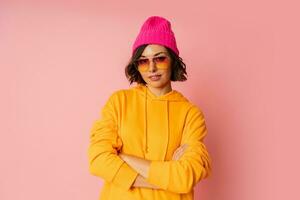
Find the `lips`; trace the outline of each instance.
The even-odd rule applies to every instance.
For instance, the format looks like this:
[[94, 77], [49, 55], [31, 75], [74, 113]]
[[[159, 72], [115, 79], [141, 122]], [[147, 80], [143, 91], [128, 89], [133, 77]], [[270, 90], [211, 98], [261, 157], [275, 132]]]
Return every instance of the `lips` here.
[[152, 81], [158, 81], [160, 79], [161, 75], [152, 75], [148, 77], [150, 78], [149, 79]]
[[154, 78], [162, 76], [159, 74], [154, 74], [156, 75], [150, 75], [149, 78]]

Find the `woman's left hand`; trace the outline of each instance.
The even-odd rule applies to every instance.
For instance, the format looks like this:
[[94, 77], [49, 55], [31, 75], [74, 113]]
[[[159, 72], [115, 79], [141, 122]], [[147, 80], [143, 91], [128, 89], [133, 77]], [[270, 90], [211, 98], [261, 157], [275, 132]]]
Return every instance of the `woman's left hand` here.
[[148, 173], [151, 161], [147, 160], [144, 159], [136, 156], [120, 153], [117, 155], [123, 160], [130, 166], [134, 169], [140, 174], [144, 177], [146, 178], [148, 177]]
[[127, 157], [128, 158], [126, 154], [122, 153], [119, 153], [118, 156], [123, 160], [126, 162]]
[[181, 145], [179, 148], [177, 148], [173, 154], [172, 160], [179, 160], [182, 155], [184, 154], [184, 152], [188, 145], [186, 144]]

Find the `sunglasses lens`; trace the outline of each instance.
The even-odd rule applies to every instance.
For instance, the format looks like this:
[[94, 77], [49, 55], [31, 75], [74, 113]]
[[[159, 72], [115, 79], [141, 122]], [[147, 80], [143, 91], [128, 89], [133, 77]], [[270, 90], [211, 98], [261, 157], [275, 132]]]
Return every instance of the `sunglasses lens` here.
[[155, 62], [157, 66], [157, 68], [162, 69], [167, 69], [169, 66], [168, 60], [166, 56], [159, 56], [161, 57], [157, 57], [155, 58]]
[[[165, 56], [159, 56], [154, 58], [153, 59], [153, 60], [155, 63], [158, 69], [167, 69], [169, 66], [168, 58]], [[150, 60], [146, 58], [142, 58], [144, 59], [140, 59], [136, 61], [136, 64], [138, 68], [138, 70], [143, 72], [148, 71], [150, 63]]]
[[149, 62], [149, 60], [147, 59], [140, 59], [136, 61], [136, 63], [138, 67], [139, 72], [140, 71], [144, 71], [143, 72], [148, 70]]

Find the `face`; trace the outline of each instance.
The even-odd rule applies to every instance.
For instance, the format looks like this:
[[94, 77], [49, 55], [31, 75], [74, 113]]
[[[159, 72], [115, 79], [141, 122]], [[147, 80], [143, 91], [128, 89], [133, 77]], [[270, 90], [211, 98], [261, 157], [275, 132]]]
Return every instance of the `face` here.
[[171, 58], [167, 51], [167, 50], [164, 46], [156, 44], [149, 44], [144, 50], [142, 54], [138, 59], [138, 69], [143, 79], [149, 87], [153, 87], [158, 89], [162, 89], [170, 84], [171, 72]]

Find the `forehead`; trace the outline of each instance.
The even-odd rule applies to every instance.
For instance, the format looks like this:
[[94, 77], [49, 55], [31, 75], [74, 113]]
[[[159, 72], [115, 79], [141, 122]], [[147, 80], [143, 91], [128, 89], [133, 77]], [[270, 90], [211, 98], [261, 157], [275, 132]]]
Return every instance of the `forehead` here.
[[151, 44], [147, 46], [144, 50], [141, 56], [152, 56], [160, 52], [167, 53], [167, 49], [164, 46], [156, 44]]

